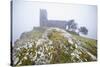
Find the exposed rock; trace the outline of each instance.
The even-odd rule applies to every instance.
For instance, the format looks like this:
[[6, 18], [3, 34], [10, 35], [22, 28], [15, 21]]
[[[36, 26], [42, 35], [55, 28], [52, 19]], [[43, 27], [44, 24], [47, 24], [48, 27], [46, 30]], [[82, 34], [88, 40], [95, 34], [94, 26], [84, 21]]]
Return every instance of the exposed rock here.
[[[93, 53], [94, 51], [89, 49], [91, 47], [89, 44], [89, 48], [88, 47], [86, 49], [86, 47], [88, 44], [85, 43], [85, 41], [81, 41], [75, 37], [71, 34], [62, 29], [56, 28], [49, 28], [45, 29], [41, 28], [38, 28], [37, 30], [33, 30], [30, 32], [25, 33], [21, 35], [21, 38], [16, 41], [13, 48], [13, 57], [14, 65], [29, 65], [38, 64], [36, 65], [42, 64], [59, 63], [67, 63], [80, 62], [93, 61], [97, 60], [97, 55], [94, 55], [97, 53]], [[96, 50], [96, 47], [92, 47], [95, 50]], [[41, 30], [40, 33], [38, 30]], [[96, 44], [97, 43], [93, 44], [96, 45]]]

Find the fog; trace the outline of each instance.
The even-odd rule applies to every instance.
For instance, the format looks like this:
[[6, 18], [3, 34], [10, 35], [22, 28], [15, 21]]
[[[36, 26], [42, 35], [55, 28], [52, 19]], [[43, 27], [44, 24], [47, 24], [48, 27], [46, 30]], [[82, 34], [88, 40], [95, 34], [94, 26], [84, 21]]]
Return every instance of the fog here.
[[13, 42], [20, 37], [20, 35], [24, 32], [26, 32], [32, 30], [34, 26], [38, 26], [40, 25], [39, 21], [40, 23], [39, 17], [40, 13], [39, 12], [40, 9], [46, 9], [48, 14], [48, 19], [57, 20], [65, 20], [67, 21], [71, 19], [74, 19], [76, 23], [78, 23], [79, 28], [81, 26], [86, 26], [86, 27], [88, 30], [88, 35], [85, 37], [94, 38], [92, 39], [97, 39], [97, 7], [95, 5], [91, 5], [71, 4], [54, 3], [38, 2], [31, 2], [19, 0], [13, 0], [13, 13], [12, 17], [13, 21], [12, 20], [13, 26], [12, 25], [13, 31], [12, 29], [13, 36], [12, 34], [13, 38]]

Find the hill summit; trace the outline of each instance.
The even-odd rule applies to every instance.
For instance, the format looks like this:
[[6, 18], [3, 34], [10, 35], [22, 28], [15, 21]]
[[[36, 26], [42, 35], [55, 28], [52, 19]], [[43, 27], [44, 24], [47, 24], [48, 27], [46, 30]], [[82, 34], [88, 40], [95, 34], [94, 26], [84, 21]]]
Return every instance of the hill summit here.
[[37, 27], [36, 29], [35, 27], [32, 31], [26, 32], [25, 32], [21, 35], [19, 39], [17, 39], [13, 47], [13, 63], [15, 66], [18, 65], [32, 65], [49, 64], [62, 63], [66, 63], [83, 62], [96, 61], [97, 59], [97, 40], [87, 38], [77, 35], [72, 34], [62, 29], [56, 28], [54, 28], [50, 27], [52, 28]]

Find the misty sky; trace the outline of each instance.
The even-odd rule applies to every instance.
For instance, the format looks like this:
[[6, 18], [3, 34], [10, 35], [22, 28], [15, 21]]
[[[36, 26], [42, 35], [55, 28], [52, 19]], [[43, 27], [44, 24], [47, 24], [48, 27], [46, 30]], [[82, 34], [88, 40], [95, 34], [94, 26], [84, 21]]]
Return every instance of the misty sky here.
[[40, 25], [39, 21], [40, 23], [39, 17], [40, 13], [39, 12], [40, 9], [46, 9], [48, 14], [48, 19], [57, 20], [65, 20], [67, 21], [71, 19], [74, 19], [76, 23], [78, 23], [79, 28], [81, 26], [86, 26], [86, 27], [88, 30], [88, 35], [85, 37], [94, 38], [92, 39], [97, 39], [97, 7], [94, 5], [84, 5], [70, 4], [54, 3], [38, 2], [31, 2], [19, 0], [13, 0], [13, 39], [14, 41], [20, 37], [21, 33], [26, 32], [32, 30], [34, 26], [38, 26]]

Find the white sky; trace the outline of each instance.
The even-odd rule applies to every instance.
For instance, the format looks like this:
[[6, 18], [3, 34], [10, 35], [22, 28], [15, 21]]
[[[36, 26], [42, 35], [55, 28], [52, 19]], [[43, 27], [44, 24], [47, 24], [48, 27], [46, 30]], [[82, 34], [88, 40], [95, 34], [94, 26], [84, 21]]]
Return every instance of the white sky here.
[[32, 30], [33, 27], [35, 26], [39, 26], [39, 9], [42, 8], [47, 10], [48, 15], [48, 19], [57, 20], [65, 20], [67, 21], [71, 19], [74, 19], [76, 23], [78, 23], [79, 26], [86, 26], [88, 30], [88, 34], [87, 37], [95, 39], [97, 39], [97, 7], [93, 5], [92, 6], [88, 5], [84, 5], [70, 4], [51, 3], [41, 2], [43, 3], [39, 2], [32, 2], [17, 0], [13, 0], [13, 37], [14, 41], [20, 37], [21, 33], [26, 32]]

